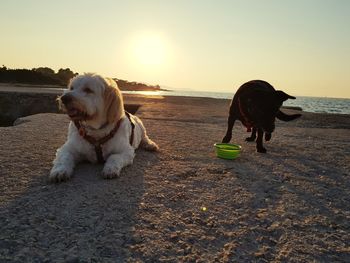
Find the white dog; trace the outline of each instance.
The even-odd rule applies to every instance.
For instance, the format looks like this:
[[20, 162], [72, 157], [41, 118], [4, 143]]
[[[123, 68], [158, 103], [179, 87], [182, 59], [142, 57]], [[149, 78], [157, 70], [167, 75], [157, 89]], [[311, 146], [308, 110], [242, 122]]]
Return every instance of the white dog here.
[[74, 77], [69, 84], [68, 89], [59, 99], [60, 105], [67, 113], [71, 120], [68, 130], [68, 136], [67, 140], [63, 146], [57, 150], [56, 156], [49, 177], [50, 181], [62, 181], [67, 180], [72, 176], [75, 165], [82, 160], [87, 160], [93, 163], [106, 161], [101, 175], [105, 178], [112, 178], [119, 175], [122, 168], [133, 163], [136, 148], [141, 147], [152, 152], [158, 150], [158, 146], [147, 136], [146, 131], [140, 119], [124, 111], [123, 99], [115, 81], [107, 79], [95, 74], [86, 74]]

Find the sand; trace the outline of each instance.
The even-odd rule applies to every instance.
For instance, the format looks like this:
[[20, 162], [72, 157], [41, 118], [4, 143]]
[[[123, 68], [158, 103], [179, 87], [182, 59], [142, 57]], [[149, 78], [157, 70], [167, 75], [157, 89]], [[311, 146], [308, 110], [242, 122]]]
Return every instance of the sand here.
[[64, 114], [38, 114], [21, 119], [15, 127], [0, 127], [0, 262], [345, 262], [350, 260], [350, 186], [349, 180], [350, 162], [350, 116], [304, 113], [301, 119], [287, 123], [278, 121], [271, 141], [265, 144], [268, 154], [256, 153], [255, 143], [247, 143], [243, 140], [249, 135], [238, 121], [234, 127], [233, 142], [241, 144], [243, 148], [240, 158], [232, 161], [219, 159], [215, 156], [213, 144], [221, 140], [225, 132], [229, 100], [197, 98], [124, 96], [126, 103], [143, 104], [137, 114], [142, 118], [151, 138], [159, 144], [161, 151], [156, 154], [139, 150], [132, 166], [127, 167], [117, 179], [105, 180], [100, 177], [102, 166], [85, 163], [78, 165], [72, 180], [59, 184], [48, 183], [47, 178], [56, 149], [65, 142], [68, 120]]

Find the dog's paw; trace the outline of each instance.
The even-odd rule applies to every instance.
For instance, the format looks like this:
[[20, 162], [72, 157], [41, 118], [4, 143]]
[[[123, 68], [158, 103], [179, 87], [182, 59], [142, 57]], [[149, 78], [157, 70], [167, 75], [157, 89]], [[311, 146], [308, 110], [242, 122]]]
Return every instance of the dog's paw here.
[[119, 176], [119, 174], [115, 172], [105, 172], [103, 171], [101, 175], [103, 177], [101, 178], [107, 179], [111, 179], [115, 178]]
[[69, 172], [63, 169], [61, 169], [53, 168], [50, 173], [48, 178], [50, 182], [61, 182], [69, 180], [71, 176]]
[[257, 152], [261, 153], [265, 153], [268, 151], [263, 147], [259, 148], [257, 148]]
[[222, 139], [222, 143], [229, 143], [232, 137], [232, 136], [227, 135]]
[[265, 133], [265, 141], [270, 141], [272, 136], [272, 134], [270, 133]]
[[116, 167], [116, 168], [105, 167], [102, 172], [102, 175], [101, 173], [102, 178], [107, 179], [112, 179], [118, 177], [119, 177], [121, 169]]
[[256, 138], [252, 137], [247, 137], [245, 140], [245, 141], [250, 142], [254, 142]]

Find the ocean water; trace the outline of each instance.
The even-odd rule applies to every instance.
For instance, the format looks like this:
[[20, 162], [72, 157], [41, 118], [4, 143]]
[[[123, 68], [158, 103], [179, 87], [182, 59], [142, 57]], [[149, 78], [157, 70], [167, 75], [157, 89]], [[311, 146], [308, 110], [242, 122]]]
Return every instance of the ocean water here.
[[[335, 98], [319, 97], [306, 97], [300, 96], [293, 100], [288, 100], [283, 103], [284, 106], [294, 106], [301, 107], [304, 111], [308, 112], [321, 113], [346, 114], [350, 114], [350, 99]], [[174, 96], [197, 97], [201, 97], [223, 99], [232, 99], [234, 93], [214, 92], [187, 91], [186, 91], [175, 90], [173, 91], [126, 91], [122, 93], [129, 94], [153, 95], [166, 96]]]

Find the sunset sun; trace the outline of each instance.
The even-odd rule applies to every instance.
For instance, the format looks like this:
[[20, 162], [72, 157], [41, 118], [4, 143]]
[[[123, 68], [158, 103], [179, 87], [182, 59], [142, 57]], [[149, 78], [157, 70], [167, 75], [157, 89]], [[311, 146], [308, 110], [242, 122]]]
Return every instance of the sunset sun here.
[[134, 39], [132, 47], [132, 54], [134, 58], [134, 61], [144, 66], [153, 67], [157, 67], [161, 66], [165, 63], [166, 53], [166, 46], [164, 40], [160, 36], [154, 35], [143, 35]]

